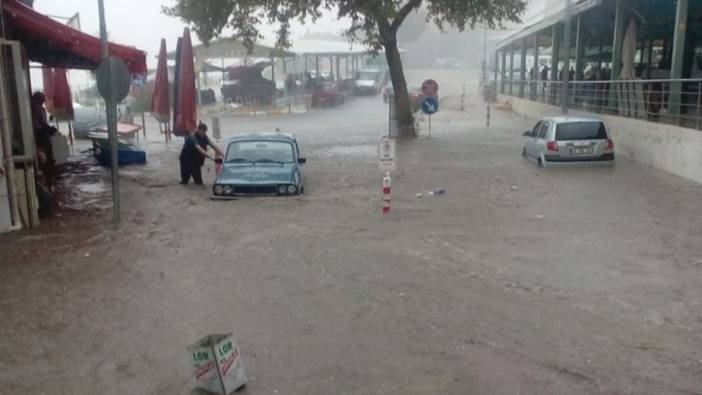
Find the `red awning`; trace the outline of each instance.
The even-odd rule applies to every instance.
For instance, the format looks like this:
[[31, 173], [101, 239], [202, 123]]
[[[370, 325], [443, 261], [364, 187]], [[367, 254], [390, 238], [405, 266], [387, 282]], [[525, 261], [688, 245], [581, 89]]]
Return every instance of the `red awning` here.
[[[13, 39], [19, 40], [24, 44], [30, 60], [52, 67], [75, 69], [96, 69], [101, 60], [101, 47], [99, 38], [92, 36], [53, 20], [16, 0], [3, 0], [2, 8], [8, 35]], [[146, 74], [147, 69], [145, 53], [134, 48], [110, 43], [109, 48], [110, 55], [122, 59], [127, 65], [132, 74]]]

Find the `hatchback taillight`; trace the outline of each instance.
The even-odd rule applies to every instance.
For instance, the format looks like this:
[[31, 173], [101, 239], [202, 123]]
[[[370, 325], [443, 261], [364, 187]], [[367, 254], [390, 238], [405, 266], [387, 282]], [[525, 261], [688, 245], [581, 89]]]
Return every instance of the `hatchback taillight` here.
[[555, 141], [549, 141], [548, 143], [547, 141], [546, 147], [548, 151], [555, 151], [557, 152], [559, 150], [558, 145], [559, 144]]
[[612, 139], [608, 139], [607, 142], [607, 150], [613, 150], [614, 148], [614, 143]]

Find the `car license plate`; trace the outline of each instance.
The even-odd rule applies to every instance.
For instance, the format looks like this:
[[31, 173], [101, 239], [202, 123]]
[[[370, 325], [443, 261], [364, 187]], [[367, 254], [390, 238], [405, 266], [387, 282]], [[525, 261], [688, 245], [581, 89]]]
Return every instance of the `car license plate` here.
[[576, 147], [578, 148], [574, 148], [571, 150], [572, 154], [579, 155], [583, 155], [592, 154], [594, 153], [594, 149], [591, 147]]

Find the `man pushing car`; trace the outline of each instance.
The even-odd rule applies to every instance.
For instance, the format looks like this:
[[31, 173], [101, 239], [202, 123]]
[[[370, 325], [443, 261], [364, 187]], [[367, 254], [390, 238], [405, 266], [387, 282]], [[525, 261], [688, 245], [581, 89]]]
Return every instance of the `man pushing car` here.
[[[214, 144], [207, 136], [207, 127], [204, 123], [200, 123], [196, 131], [190, 134], [185, 138], [185, 142], [180, 155], [181, 177], [181, 185], [187, 185], [191, 177], [193, 178], [195, 185], [203, 185], [202, 174], [201, 170], [206, 158], [220, 164], [224, 154], [221, 149]], [[213, 148], [215, 155], [211, 156], [207, 153], [208, 146]]]

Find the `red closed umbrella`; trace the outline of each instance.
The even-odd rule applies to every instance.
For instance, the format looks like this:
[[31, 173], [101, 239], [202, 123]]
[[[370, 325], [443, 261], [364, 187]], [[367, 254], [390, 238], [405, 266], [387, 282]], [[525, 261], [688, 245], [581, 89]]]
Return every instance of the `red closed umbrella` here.
[[43, 83], [43, 90], [45, 97], [45, 107], [47, 111], [51, 113], [53, 111], [54, 95], [54, 72], [53, 68], [44, 66], [42, 71]]
[[55, 68], [54, 73], [53, 100], [53, 108], [52, 113], [57, 121], [70, 121], [74, 120], [74, 111], [72, 94], [68, 82], [66, 70], [62, 68]]
[[195, 75], [192, 44], [189, 29], [185, 28], [183, 33], [179, 73], [176, 77], [178, 81], [177, 107], [176, 123], [174, 127], [176, 134], [187, 134], [196, 130], [197, 126], [197, 117], [196, 98]]
[[170, 102], [169, 91], [168, 68], [167, 61], [166, 40], [162, 39], [158, 61], [158, 65], [155, 78], [155, 85], [153, 97], [152, 96], [151, 111], [160, 123], [168, 123], [170, 115]]

